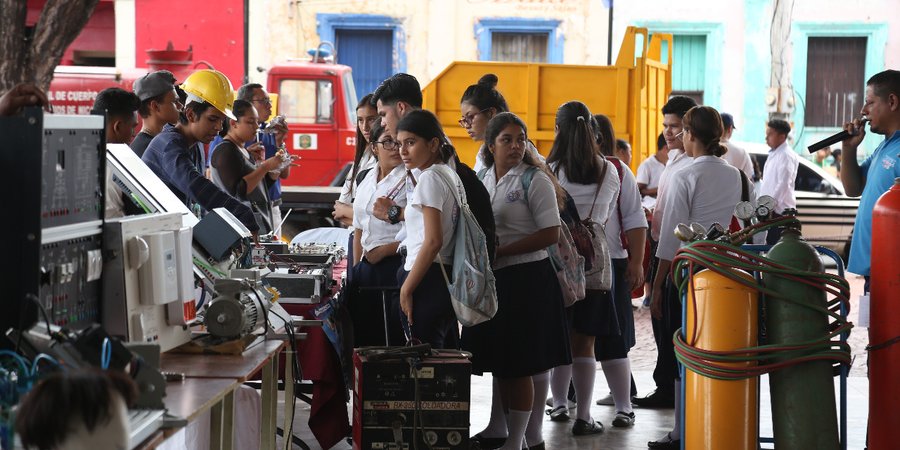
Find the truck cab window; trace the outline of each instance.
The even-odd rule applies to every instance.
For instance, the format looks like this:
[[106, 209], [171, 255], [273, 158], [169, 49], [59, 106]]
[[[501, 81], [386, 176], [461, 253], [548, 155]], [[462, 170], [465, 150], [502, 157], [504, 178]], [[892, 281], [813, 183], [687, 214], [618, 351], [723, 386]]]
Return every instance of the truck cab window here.
[[334, 96], [332, 82], [328, 80], [282, 80], [280, 86], [278, 112], [286, 117], [288, 123], [309, 124], [331, 124], [333, 120], [333, 114]]

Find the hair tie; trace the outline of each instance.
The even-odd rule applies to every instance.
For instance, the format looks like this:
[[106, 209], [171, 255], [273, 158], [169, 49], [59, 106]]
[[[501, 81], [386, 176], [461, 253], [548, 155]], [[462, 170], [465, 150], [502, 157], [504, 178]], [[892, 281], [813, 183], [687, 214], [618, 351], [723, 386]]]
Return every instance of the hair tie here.
[[577, 115], [577, 120], [582, 122], [586, 120], [585, 117], [579, 115], [578, 117]]

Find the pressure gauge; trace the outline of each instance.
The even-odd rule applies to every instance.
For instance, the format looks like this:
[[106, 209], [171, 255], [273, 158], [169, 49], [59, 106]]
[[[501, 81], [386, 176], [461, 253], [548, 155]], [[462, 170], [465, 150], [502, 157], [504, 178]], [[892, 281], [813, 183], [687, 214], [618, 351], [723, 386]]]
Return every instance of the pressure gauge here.
[[682, 223], [677, 225], [674, 231], [675, 236], [680, 240], [686, 242], [690, 242], [695, 234], [688, 225]]
[[767, 208], [770, 213], [775, 211], [776, 204], [776, 200], [772, 197], [767, 195], [764, 195], [757, 198], [756, 203], [757, 207], [763, 207]]
[[710, 227], [705, 237], [706, 240], [714, 240], [724, 235], [726, 232], [725, 228], [719, 223], [715, 221]]
[[693, 240], [699, 239], [706, 235], [707, 231], [704, 226], [696, 222], [695, 222], [690, 225], [690, 228], [693, 233]]
[[756, 208], [755, 212], [757, 217], [762, 218], [768, 217], [771, 213], [773, 211], [766, 206], [762, 205], [761, 205]]
[[753, 217], [755, 213], [755, 209], [752, 203], [748, 201], [743, 201], [736, 204], [734, 212], [737, 217], [742, 220], [747, 220]]

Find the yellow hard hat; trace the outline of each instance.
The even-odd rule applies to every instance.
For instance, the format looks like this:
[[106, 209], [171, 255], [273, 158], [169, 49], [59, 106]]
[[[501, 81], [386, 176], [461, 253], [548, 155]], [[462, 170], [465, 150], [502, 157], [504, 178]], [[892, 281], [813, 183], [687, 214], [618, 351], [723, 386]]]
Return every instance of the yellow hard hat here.
[[232, 111], [234, 100], [234, 96], [232, 84], [224, 74], [216, 70], [206, 69], [193, 72], [180, 86], [187, 93], [196, 97], [210, 104], [231, 119], [236, 120]]

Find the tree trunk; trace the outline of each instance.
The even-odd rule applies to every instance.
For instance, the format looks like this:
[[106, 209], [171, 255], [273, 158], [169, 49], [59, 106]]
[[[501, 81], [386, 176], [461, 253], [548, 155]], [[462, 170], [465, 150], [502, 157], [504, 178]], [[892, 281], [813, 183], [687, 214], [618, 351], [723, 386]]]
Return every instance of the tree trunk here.
[[52, 79], [54, 70], [68, 46], [74, 41], [88, 21], [99, 0], [47, 0], [30, 39], [25, 38], [25, 22], [27, 9], [26, 0], [0, 0], [0, 92], [4, 92], [20, 82], [33, 82], [43, 90], [47, 90]]

